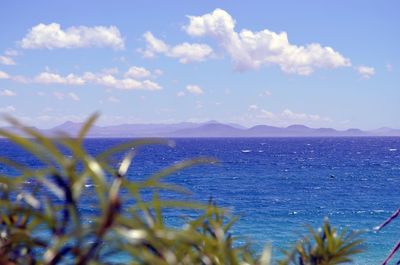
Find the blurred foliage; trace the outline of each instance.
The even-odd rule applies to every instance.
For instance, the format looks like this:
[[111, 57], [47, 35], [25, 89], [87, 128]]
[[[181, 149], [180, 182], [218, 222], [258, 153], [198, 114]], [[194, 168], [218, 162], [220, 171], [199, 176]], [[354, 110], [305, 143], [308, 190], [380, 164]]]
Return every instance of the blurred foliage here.
[[339, 233], [336, 229], [331, 227], [327, 219], [325, 221], [323, 227], [316, 231], [313, 228], [309, 227], [309, 231], [310, 235], [305, 237], [299, 242], [296, 245], [292, 252], [284, 251], [287, 258], [279, 262], [279, 265], [287, 265], [291, 264], [296, 265], [332, 265], [352, 262], [352, 257], [357, 254], [363, 252], [363, 240], [359, 239], [359, 232], [348, 232], [345, 228]]
[[[18, 173], [10, 176], [0, 172], [0, 264], [94, 264], [224, 264], [228, 265], [251, 264], [266, 265], [270, 264], [271, 251], [268, 247], [258, 256], [246, 245], [235, 243], [236, 238], [228, 231], [235, 221], [224, 209], [219, 208], [213, 203], [205, 204], [185, 201], [160, 199], [160, 192], [170, 192], [187, 193], [185, 188], [166, 182], [164, 178], [180, 170], [199, 164], [214, 163], [214, 159], [198, 158], [177, 163], [143, 180], [132, 181], [125, 177], [139, 147], [151, 144], [171, 145], [170, 141], [158, 139], [134, 140], [115, 146], [95, 156], [86, 152], [83, 143], [86, 134], [98, 116], [94, 115], [84, 124], [76, 139], [63, 134], [58, 137], [47, 137], [11, 118], [7, 118], [10, 123], [22, 132], [17, 134], [6, 130], [0, 130], [0, 135], [21, 147], [42, 163], [41, 167], [30, 167], [6, 158], [0, 158], [0, 163]], [[322, 234], [311, 231], [317, 245], [312, 246], [308, 238], [296, 247], [296, 251], [287, 255], [302, 262], [292, 264], [336, 264], [350, 259], [350, 256], [360, 252], [359, 240], [354, 240], [353, 236], [342, 233], [336, 237], [336, 231], [326, 223]], [[197, 217], [188, 218], [184, 226], [178, 228], [165, 224], [163, 211], [170, 208], [187, 209], [197, 212]], [[97, 203], [88, 211], [82, 211], [82, 202], [87, 195], [86, 185], [93, 185], [95, 192], [89, 196]], [[117, 169], [113, 168], [113, 158], [117, 155], [125, 154]], [[143, 197], [143, 190], [151, 192], [151, 199], [146, 201]], [[291, 264], [289, 260], [279, 264]]]

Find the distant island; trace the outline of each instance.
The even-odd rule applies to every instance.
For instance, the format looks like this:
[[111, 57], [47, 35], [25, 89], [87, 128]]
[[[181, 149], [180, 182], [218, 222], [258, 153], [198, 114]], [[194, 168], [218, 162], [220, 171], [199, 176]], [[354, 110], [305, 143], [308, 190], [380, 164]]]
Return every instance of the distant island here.
[[[331, 128], [311, 128], [304, 125], [293, 125], [286, 127], [279, 127], [264, 125], [257, 125], [249, 128], [236, 124], [230, 123], [226, 124], [215, 121], [211, 121], [203, 123], [193, 123], [187, 122], [171, 124], [127, 124], [104, 126], [93, 126], [86, 137], [93, 138], [117, 138], [152, 137], [184, 138], [219, 137], [314, 137], [357, 137], [380, 136], [396, 136], [400, 137], [400, 129], [395, 129], [384, 127], [378, 129], [365, 131], [358, 129], [352, 128], [345, 130], [338, 130]], [[49, 129], [45, 129], [33, 128], [48, 136], [54, 136], [60, 133], [66, 133], [73, 136], [76, 136], [83, 123], [67, 121], [67, 122]], [[11, 131], [15, 131], [14, 127], [5, 127], [1, 128]]]

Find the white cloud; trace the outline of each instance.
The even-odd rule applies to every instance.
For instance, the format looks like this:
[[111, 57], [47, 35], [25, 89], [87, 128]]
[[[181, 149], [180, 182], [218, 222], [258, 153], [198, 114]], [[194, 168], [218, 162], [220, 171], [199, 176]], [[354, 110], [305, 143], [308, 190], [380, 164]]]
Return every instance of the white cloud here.
[[158, 54], [163, 54], [166, 56], [174, 58], [178, 58], [180, 62], [184, 64], [192, 62], [200, 62], [212, 56], [213, 52], [212, 48], [205, 44], [201, 44], [195, 43], [191, 44], [186, 42], [171, 47], [163, 41], [157, 38], [150, 32], [146, 32], [143, 36], [146, 42], [146, 50], [139, 50], [143, 55], [145, 57], [150, 58], [154, 57]]
[[53, 93], [54, 97], [55, 97], [59, 100], [63, 100], [65, 97], [64, 93], [60, 92], [56, 92], [58, 91], [54, 92]]
[[14, 60], [13, 59], [13, 58], [6, 56], [0, 56], [0, 64], [7, 65], [14, 65], [16, 64]]
[[264, 109], [261, 109], [260, 113], [261, 111], [261, 113], [260, 117], [268, 120], [276, 120], [278, 116], [272, 112], [268, 111]]
[[0, 107], [0, 112], [2, 113], [6, 113], [15, 112], [16, 110], [16, 108], [14, 106], [10, 105], [5, 107]]
[[265, 64], [275, 64], [279, 66], [283, 72], [304, 75], [309, 75], [317, 68], [328, 68], [347, 67], [351, 65], [350, 60], [341, 55], [330, 47], [324, 47], [317, 43], [312, 43], [305, 46], [299, 46], [289, 43], [288, 37], [286, 32], [276, 33], [267, 29], [256, 32], [250, 30], [244, 29], [239, 32], [235, 31], [235, 21], [230, 14], [221, 9], [216, 9], [211, 13], [200, 16], [189, 16], [189, 24], [184, 28], [189, 35], [200, 37], [205, 36], [209, 36], [216, 40], [225, 52], [229, 54], [237, 70], [245, 70], [256, 69]]
[[114, 76], [110, 74], [95, 74], [90, 72], [86, 72], [82, 77], [85, 81], [105, 86], [125, 90], [149, 90], [154, 91], [163, 89], [159, 84], [150, 80], [144, 80], [142, 81], [131, 78], [127, 78], [119, 79]]
[[163, 88], [157, 83], [149, 80], [145, 80], [142, 82], [142, 86], [147, 89], [150, 90], [160, 90]]
[[387, 65], [386, 63], [386, 68], [388, 72], [392, 72], [393, 71], [393, 67], [392, 64], [388, 63]]
[[0, 79], [9, 79], [10, 77], [8, 74], [2, 71], [0, 71]]
[[289, 109], [285, 109], [281, 114], [280, 112], [280, 117], [284, 119], [285, 120], [296, 122], [318, 121], [324, 120], [326, 121], [330, 121], [329, 120], [328, 118], [323, 118], [316, 114], [297, 113], [292, 111]]
[[186, 88], [186, 90], [190, 93], [197, 95], [200, 95], [204, 93], [201, 87], [197, 85], [187, 85]]
[[114, 75], [119, 73], [119, 72], [118, 68], [114, 67], [112, 68], [106, 68], [101, 71], [102, 73], [106, 74], [110, 74]]
[[66, 76], [62, 76], [58, 74], [46, 71], [39, 74], [34, 78], [34, 82], [44, 84], [56, 84], [77, 85], [81, 85], [85, 84], [85, 80], [82, 78], [73, 74], [70, 74]]
[[72, 92], [70, 92], [69, 94], [68, 92], [68, 98], [69, 96], [72, 100], [76, 101], [79, 101], [80, 99], [80, 97], [76, 94]]
[[[150, 80], [139, 80], [128, 77], [119, 79], [114, 75], [107, 72], [94, 73], [90, 72], [85, 72], [83, 75], [69, 74], [65, 76], [55, 73], [48, 71], [40, 73], [33, 78], [29, 78], [21, 76], [17, 76], [13, 77], [13, 81], [24, 83], [37, 83], [51, 85], [49, 84], [68, 85], [83, 85], [88, 83], [101, 85], [103, 86], [125, 90], [149, 90], [154, 91], [162, 89], [162, 86], [155, 82]], [[10, 78], [7, 74], [4, 73], [4, 78]], [[1, 72], [0, 73], [0, 79], [1, 77]]]
[[154, 71], [154, 75], [157, 77], [163, 75], [163, 71], [161, 69], [157, 69], [155, 70]]
[[183, 91], [181, 91], [176, 94], [178, 97], [183, 97], [185, 94], [185, 92]]
[[11, 77], [12, 80], [19, 83], [27, 84], [33, 81], [30, 80], [32, 79], [30, 79], [27, 77], [20, 75], [15, 75]]
[[257, 110], [258, 108], [258, 106], [254, 104], [251, 105], [247, 108], [250, 110]]
[[285, 126], [295, 124], [307, 124], [312, 125], [324, 123], [329, 123], [333, 120], [328, 117], [324, 117], [317, 114], [309, 114], [301, 112], [295, 112], [289, 109], [285, 109], [281, 112], [272, 112], [265, 109], [261, 108], [256, 105], [250, 105], [248, 108], [248, 113], [241, 118], [241, 122], [245, 123], [260, 124], [270, 124], [278, 126]]
[[356, 70], [363, 78], [368, 79], [374, 75], [375, 73], [375, 69], [372, 67], [363, 66], [359, 66], [355, 68]]
[[21, 47], [27, 49], [40, 49], [44, 48], [48, 49], [67, 48], [105, 47], [110, 47], [114, 49], [124, 49], [124, 41], [117, 27], [113, 26], [108, 27], [100, 26], [90, 27], [82, 26], [66, 28], [64, 31], [59, 24], [55, 23], [50, 24], [39, 24], [30, 29], [27, 35], [20, 42]]
[[75, 101], [79, 101], [80, 99], [80, 97], [76, 94], [72, 92], [67, 93], [63, 93], [58, 91], [54, 92], [53, 91], [53, 96], [57, 98], [59, 100], [63, 100], [67, 98], [68, 98]]
[[7, 56], [11, 57], [20, 55], [20, 52], [16, 51], [18, 50], [11, 49], [7, 49], [4, 54]]
[[147, 32], [143, 34], [143, 36], [146, 42], [146, 49], [142, 52], [143, 56], [147, 58], [151, 58], [155, 56], [156, 54], [161, 53], [167, 53], [169, 49], [169, 47], [166, 43], [159, 39], [155, 37], [154, 36], [151, 32]]
[[5, 96], [9, 97], [12, 96], [16, 96], [16, 93], [15, 92], [8, 89], [3, 89], [5, 90], [0, 91], [0, 96]]
[[149, 77], [151, 74], [152, 73], [148, 70], [142, 67], [133, 66], [128, 69], [128, 71], [123, 75], [128, 78], [129, 77], [142, 79], [141, 78]]
[[121, 101], [117, 98], [112, 96], [111, 96], [107, 99], [109, 102], [117, 103]]
[[186, 42], [175, 46], [171, 48], [168, 54], [168, 56], [175, 58], [179, 58], [179, 62], [185, 64], [192, 62], [199, 62], [203, 61], [211, 56], [213, 52], [212, 48], [205, 44], [196, 44], [198, 43], [190, 44]]
[[272, 93], [270, 91], [266, 90], [262, 92], [258, 95], [261, 97], [267, 97], [272, 96]]
[[4, 53], [4, 55], [0, 55], [0, 64], [7, 65], [14, 65], [16, 64], [13, 58], [11, 58], [19, 55], [18, 51], [11, 49], [7, 49]]

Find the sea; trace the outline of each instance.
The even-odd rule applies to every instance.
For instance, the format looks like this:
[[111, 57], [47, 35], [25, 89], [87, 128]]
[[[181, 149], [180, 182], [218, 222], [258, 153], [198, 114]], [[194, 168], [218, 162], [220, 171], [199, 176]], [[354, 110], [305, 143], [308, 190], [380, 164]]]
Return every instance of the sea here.
[[[168, 198], [206, 202], [211, 198], [220, 206], [230, 210], [232, 215], [240, 217], [231, 232], [239, 238], [237, 244], [248, 242], [252, 243], [254, 251], [260, 251], [267, 245], [272, 246], [274, 261], [282, 257], [281, 250], [291, 248], [301, 236], [307, 232], [307, 224], [317, 229], [327, 217], [331, 224], [339, 229], [359, 230], [365, 232], [360, 236], [365, 240], [366, 252], [357, 256], [353, 264], [366, 265], [380, 264], [400, 239], [400, 217], [378, 233], [373, 230], [400, 207], [400, 137], [345, 137], [343, 138], [197, 138], [175, 139], [175, 148], [159, 145], [146, 146], [139, 149], [127, 176], [130, 180], [140, 180], [145, 179], [165, 167], [185, 159], [200, 157], [215, 158], [219, 163], [198, 165], [169, 176], [164, 181], [184, 186], [192, 191], [191, 195], [170, 194]], [[0, 138], [0, 156], [4, 156], [32, 166], [36, 165], [37, 161], [6, 140]], [[94, 155], [128, 139], [88, 139], [85, 143], [86, 150]], [[178, 225], [182, 212], [172, 210], [164, 217], [167, 224]], [[0, 164], [0, 174], [6, 174], [8, 169]], [[390, 264], [395, 264], [400, 259], [400, 255], [396, 255]], [[88, 193], [94, 188], [87, 184]], [[89, 203], [81, 207], [91, 207]]]

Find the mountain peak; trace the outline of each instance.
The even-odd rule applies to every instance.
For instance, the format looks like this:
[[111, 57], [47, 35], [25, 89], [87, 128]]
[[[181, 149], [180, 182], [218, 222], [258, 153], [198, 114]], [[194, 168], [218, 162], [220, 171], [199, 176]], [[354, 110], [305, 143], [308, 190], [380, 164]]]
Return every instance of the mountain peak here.
[[68, 126], [73, 125], [82, 124], [82, 123], [70, 121], [66, 121], [60, 125], [58, 126]]
[[295, 125], [291, 125], [285, 128], [289, 129], [293, 129], [297, 130], [310, 129], [310, 128], [304, 125], [298, 124], [293, 124]]
[[216, 120], [210, 120], [204, 123], [205, 124], [222, 124]]

